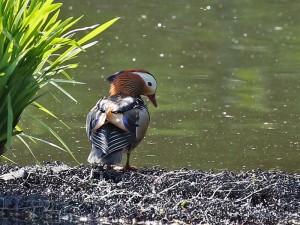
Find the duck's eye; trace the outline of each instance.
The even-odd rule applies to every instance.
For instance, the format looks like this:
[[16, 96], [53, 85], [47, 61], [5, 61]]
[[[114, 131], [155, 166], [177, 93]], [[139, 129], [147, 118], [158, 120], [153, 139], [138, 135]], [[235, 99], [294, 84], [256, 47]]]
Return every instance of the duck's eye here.
[[148, 86], [150, 86], [151, 88], [152, 84], [151, 82], [147, 82]]

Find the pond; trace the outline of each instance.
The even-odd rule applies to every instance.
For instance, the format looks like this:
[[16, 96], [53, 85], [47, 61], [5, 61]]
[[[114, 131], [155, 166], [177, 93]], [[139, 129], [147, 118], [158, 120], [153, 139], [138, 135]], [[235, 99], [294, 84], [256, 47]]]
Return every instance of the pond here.
[[[275, 169], [299, 173], [300, 149], [300, 31], [299, 2], [290, 0], [260, 1], [235, 1], [160, 1], [156, 0], [144, 1], [63, 0], [62, 18], [84, 16], [77, 26], [83, 27], [105, 22], [117, 16], [123, 17], [97, 38], [99, 43], [76, 59], [80, 64], [79, 68], [69, 72], [76, 81], [84, 82], [85, 85], [68, 85], [62, 86], [77, 99], [77, 104], [53, 88], [49, 94], [39, 101], [68, 125], [70, 130], [54, 119], [32, 109], [26, 110], [25, 114], [33, 113], [52, 127], [65, 141], [80, 163], [85, 163], [91, 148], [85, 133], [85, 116], [100, 97], [108, 94], [109, 84], [105, 81], [106, 77], [120, 70], [131, 68], [143, 68], [155, 75], [158, 81], [157, 99], [158, 109], [149, 104], [151, 123], [146, 137], [132, 155], [132, 164], [142, 167], [158, 166], [169, 169], [188, 168], [219, 171], [226, 169], [237, 171], [259, 168], [268, 170]], [[70, 165], [77, 165], [70, 155], [45, 144], [30, 142], [30, 146], [39, 161], [61, 160]], [[5, 155], [22, 165], [34, 164], [35, 160], [23, 144], [15, 139], [13, 148], [14, 156], [11, 152]], [[46, 130], [25, 115], [20, 124], [29, 134], [58, 143]]]

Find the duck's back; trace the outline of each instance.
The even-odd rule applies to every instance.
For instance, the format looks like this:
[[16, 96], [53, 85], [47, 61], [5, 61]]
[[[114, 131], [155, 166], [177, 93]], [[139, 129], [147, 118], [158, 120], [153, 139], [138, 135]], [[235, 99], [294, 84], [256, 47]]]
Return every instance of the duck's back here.
[[[150, 118], [147, 107], [142, 99], [138, 97], [134, 98], [129, 96], [114, 95], [109, 97], [100, 99], [95, 106], [90, 112], [87, 117], [86, 126], [89, 139], [92, 143], [92, 150], [88, 160], [91, 163], [116, 164], [120, 162], [122, 158], [122, 152], [131, 151], [137, 146], [144, 137], [149, 124]], [[108, 121], [108, 115], [107, 111], [120, 122], [124, 126], [124, 130]]]

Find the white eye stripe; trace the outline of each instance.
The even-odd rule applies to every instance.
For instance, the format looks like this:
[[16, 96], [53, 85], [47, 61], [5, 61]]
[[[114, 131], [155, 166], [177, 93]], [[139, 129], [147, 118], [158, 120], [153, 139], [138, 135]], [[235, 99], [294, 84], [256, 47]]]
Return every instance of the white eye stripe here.
[[153, 92], [154, 93], [155, 93], [157, 86], [157, 84], [155, 78], [151, 75], [147, 73], [141, 72], [133, 72], [131, 73], [136, 74], [140, 76], [145, 82], [148, 86]]
[[141, 76], [142, 78], [146, 78], [149, 77], [153, 78], [154, 77], [150, 75], [150, 74], [142, 72], [131, 72], [134, 74]]

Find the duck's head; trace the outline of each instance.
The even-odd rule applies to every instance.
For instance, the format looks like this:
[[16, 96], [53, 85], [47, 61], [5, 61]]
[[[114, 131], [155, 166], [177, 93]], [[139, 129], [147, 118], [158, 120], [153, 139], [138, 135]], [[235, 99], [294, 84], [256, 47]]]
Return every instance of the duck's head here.
[[153, 75], [148, 72], [144, 70], [138, 69], [132, 69], [130, 70], [126, 70], [118, 72], [114, 74], [107, 78], [111, 85], [110, 88], [110, 95], [116, 95], [118, 94], [127, 96], [138, 97], [145, 94], [156, 108], [157, 106], [155, 95], [157, 87], [157, 82]]

